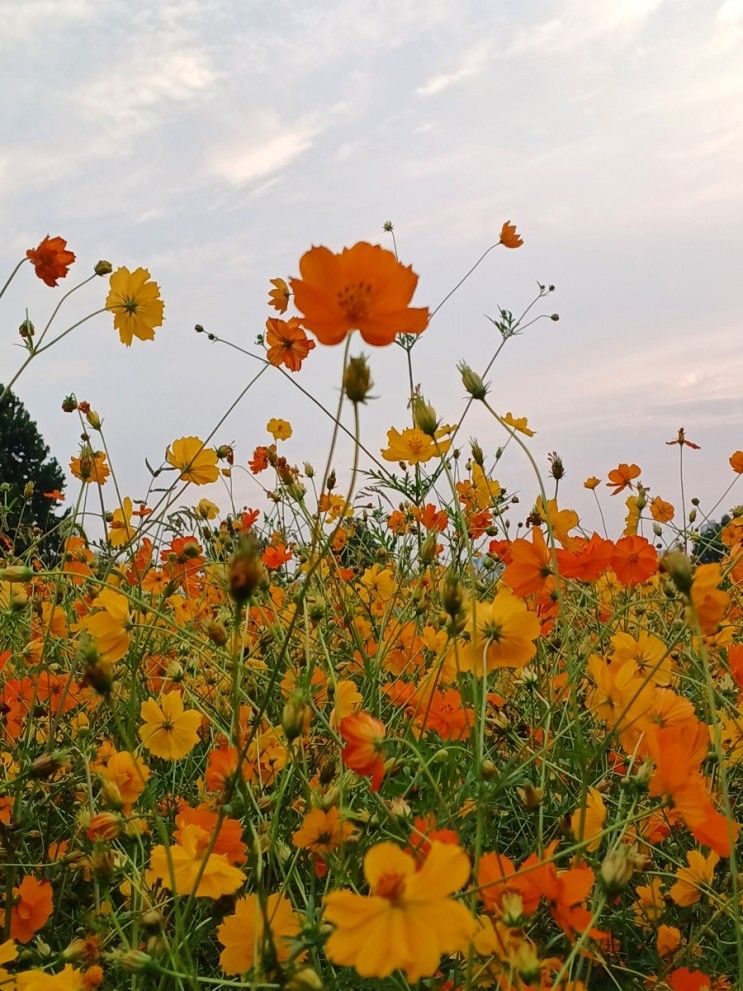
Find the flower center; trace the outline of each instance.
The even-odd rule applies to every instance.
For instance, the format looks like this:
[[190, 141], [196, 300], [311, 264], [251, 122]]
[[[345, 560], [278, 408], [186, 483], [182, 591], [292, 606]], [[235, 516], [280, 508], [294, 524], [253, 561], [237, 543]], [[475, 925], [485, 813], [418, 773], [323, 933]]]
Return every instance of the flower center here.
[[369, 300], [372, 290], [372, 284], [361, 281], [357, 283], [350, 283], [337, 293], [338, 304], [349, 321], [357, 321], [364, 318], [367, 314]]
[[404, 890], [405, 875], [394, 873], [390, 873], [381, 875], [374, 889], [374, 895], [384, 898], [394, 903], [400, 903]]
[[482, 628], [482, 632], [485, 638], [489, 640], [499, 641], [502, 635], [502, 627], [493, 621], [490, 621], [483, 624]]

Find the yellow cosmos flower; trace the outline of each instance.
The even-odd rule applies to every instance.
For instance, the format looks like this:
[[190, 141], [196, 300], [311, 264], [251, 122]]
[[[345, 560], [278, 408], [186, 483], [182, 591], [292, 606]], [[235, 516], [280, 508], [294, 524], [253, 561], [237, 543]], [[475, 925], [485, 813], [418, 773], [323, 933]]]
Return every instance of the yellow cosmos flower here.
[[293, 432], [291, 424], [287, 421], [277, 418], [271, 418], [266, 425], [266, 430], [273, 436], [275, 440], [286, 440], [290, 438]]
[[[68, 964], [58, 974], [53, 974], [37, 969], [22, 972], [17, 974], [15, 980], [15, 991], [85, 991], [84, 973]], [[2, 984], [4, 990], [6, 985]], [[11, 990], [14, 985], [10, 985]]]
[[187, 755], [198, 741], [198, 729], [201, 723], [201, 714], [196, 710], [185, 710], [179, 691], [172, 691], [160, 697], [160, 704], [153, 699], [148, 699], [141, 705], [140, 716], [144, 724], [139, 730], [139, 735], [146, 749], [156, 756], [169, 760], [177, 760]]
[[161, 844], [152, 848], [150, 871], [155, 878], [161, 881], [164, 887], [180, 895], [190, 895], [196, 885], [195, 896], [216, 899], [232, 894], [242, 885], [246, 878], [244, 872], [231, 864], [226, 854], [210, 853], [204, 864], [204, 859], [210, 844], [210, 833], [196, 824], [190, 824], [180, 828], [180, 842], [171, 844], [168, 850]]
[[528, 427], [528, 421], [526, 417], [516, 417], [509, 411], [501, 417], [503, 423], [514, 430], [531, 438], [535, 435], [535, 431]]
[[701, 887], [712, 888], [714, 871], [719, 859], [719, 855], [712, 850], [706, 858], [699, 850], [691, 850], [686, 854], [688, 867], [677, 870], [676, 874], [677, 882], [670, 888], [669, 895], [678, 906], [687, 907], [699, 901], [702, 893]]
[[217, 452], [212, 448], [206, 448], [200, 438], [193, 436], [188, 436], [173, 441], [166, 453], [166, 459], [168, 463], [180, 471], [180, 480], [190, 482], [196, 485], [208, 484], [217, 480], [219, 476], [219, 469], [217, 463]]
[[14, 979], [3, 965], [11, 962], [15, 960], [17, 956], [17, 951], [16, 946], [13, 940], [9, 939], [0, 945], [0, 988], [7, 988], [12, 991], [15, 985]]
[[93, 638], [102, 660], [111, 662], [121, 659], [129, 648], [131, 623], [129, 611], [129, 603], [126, 596], [106, 587], [94, 600], [92, 604], [98, 611], [83, 618], [79, 625], [88, 632]]
[[600, 792], [593, 788], [588, 788], [585, 805], [576, 809], [571, 818], [571, 829], [577, 841], [586, 843], [586, 850], [593, 853], [599, 848], [601, 841], [601, 835], [607, 814], [607, 810]]
[[411, 465], [424, 463], [436, 456], [445, 452], [450, 447], [450, 441], [443, 439], [434, 439], [417, 428], [408, 428], [402, 431], [392, 428], [387, 433], [388, 447], [380, 452], [385, 460], [396, 462], [406, 462]]
[[202, 498], [194, 508], [194, 511], [199, 518], [206, 520], [210, 520], [216, 518], [219, 514], [219, 509], [217, 505], [208, 499]]
[[114, 547], [121, 547], [126, 545], [135, 536], [136, 530], [131, 524], [130, 520], [133, 509], [132, 501], [129, 497], [125, 497], [122, 501], [122, 506], [114, 511], [112, 521], [109, 525], [108, 532], [108, 541]]
[[394, 970], [403, 969], [410, 984], [435, 973], [443, 954], [466, 951], [475, 930], [475, 920], [466, 908], [449, 897], [466, 883], [470, 873], [468, 856], [458, 846], [433, 842], [421, 870], [416, 870], [416, 861], [393, 843], [385, 842], [373, 846], [364, 857], [364, 874], [372, 892], [367, 897], [348, 890], [332, 892], [324, 900], [324, 918], [336, 927], [326, 943], [325, 952], [332, 962], [345, 966], [353, 966], [361, 977], [388, 977]]
[[302, 926], [301, 920], [286, 897], [277, 893], [268, 896], [263, 908], [257, 895], [251, 894], [236, 901], [234, 914], [225, 917], [217, 932], [217, 936], [224, 949], [220, 956], [220, 965], [225, 974], [232, 975], [241, 974], [251, 969], [256, 961], [260, 962], [264, 954], [280, 963], [287, 961], [292, 953], [291, 941], [298, 935]]
[[160, 297], [160, 291], [157, 283], [151, 281], [148, 269], [138, 268], [131, 272], [127, 267], [121, 267], [111, 274], [109, 282], [110, 290], [105, 303], [106, 308], [114, 312], [114, 326], [119, 332], [121, 341], [127, 346], [131, 345], [133, 337], [143, 340], [154, 340], [154, 328], [163, 324], [164, 314], [164, 304]]
[[529, 611], [523, 600], [516, 597], [509, 590], [501, 588], [491, 603], [479, 602], [465, 606], [467, 621], [466, 631], [471, 635], [469, 641], [452, 650], [446, 662], [448, 668], [458, 665], [458, 671], [471, 671], [478, 675], [500, 668], [521, 668], [530, 662], [536, 654], [535, 642], [540, 633], [540, 623], [536, 615]]

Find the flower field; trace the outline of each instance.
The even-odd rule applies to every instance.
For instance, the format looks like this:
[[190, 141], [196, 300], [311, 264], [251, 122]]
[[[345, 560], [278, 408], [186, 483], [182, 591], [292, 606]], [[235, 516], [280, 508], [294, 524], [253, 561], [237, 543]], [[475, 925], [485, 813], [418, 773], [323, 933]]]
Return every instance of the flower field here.
[[[431, 308], [418, 299], [417, 273], [398, 258], [391, 224], [390, 249], [362, 242], [338, 252], [314, 246], [298, 260], [296, 277], [267, 279], [266, 328], [253, 343], [227, 341], [197, 325], [214, 346], [251, 353], [280, 389], [299, 390], [327, 424], [327, 457], [316, 465], [287, 458], [293, 425], [275, 417], [241, 449], [211, 435], [175, 437], [149, 472], [148, 499], [138, 502], [120, 488], [100, 412], [81, 396], [59, 396], [63, 414], [78, 419], [83, 440], [68, 464], [76, 483], [46, 530], [23, 516], [35, 484], [0, 496], [0, 991], [154, 991], [211, 989], [505, 991], [720, 991], [743, 987], [743, 875], [738, 823], [743, 815], [743, 506], [711, 528], [712, 512], [683, 494], [683, 458], [698, 446], [681, 430], [667, 441], [679, 458], [681, 487], [673, 503], [651, 492], [652, 470], [624, 462], [584, 481], [602, 518], [607, 501], [622, 502], [626, 516], [616, 533], [586, 529], [573, 509], [560, 456], [536, 463], [527, 418], [499, 408], [490, 385], [500, 352], [539, 319], [556, 320], [545, 284], [520, 316], [502, 309], [494, 320], [494, 349], [480, 369], [461, 363], [457, 403], [444, 420], [412, 382], [417, 343], [450, 295]], [[35, 360], [92, 317], [110, 323], [126, 348], [155, 348], [166, 310], [151, 272], [99, 263], [75, 284], [78, 262], [62, 237], [47, 237], [12, 270], [8, 281], [39, 277], [53, 296], [47, 325], [20, 324], [23, 358], [0, 391], [0, 412], [19, 376], [33, 378]], [[374, 398], [374, 348], [396, 348], [411, 380], [408, 421], [391, 425], [385, 442], [361, 434], [359, 409]], [[223, 485], [238, 464], [254, 476], [266, 493], [258, 508], [225, 506]], [[302, 387], [302, 366], [328, 346], [338, 355], [338, 378], [315, 398]], [[500, 446], [486, 451], [467, 433], [467, 413], [477, 405], [489, 415]], [[533, 467], [532, 492], [512, 495], [507, 486], [511, 458]], [[722, 503], [743, 471], [743, 450], [718, 469]], [[486, 254], [522, 249], [524, 241], [510, 220]], [[101, 296], [92, 313], [66, 318], [88, 284]], [[340, 435], [353, 440], [352, 464], [337, 463]], [[63, 500], [58, 490], [44, 493], [52, 510]]]

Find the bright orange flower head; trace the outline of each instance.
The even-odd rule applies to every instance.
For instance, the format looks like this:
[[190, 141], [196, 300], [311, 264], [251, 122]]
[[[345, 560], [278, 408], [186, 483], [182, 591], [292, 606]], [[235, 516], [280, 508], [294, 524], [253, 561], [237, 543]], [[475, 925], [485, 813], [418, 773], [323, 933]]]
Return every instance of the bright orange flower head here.
[[611, 559], [611, 567], [621, 584], [626, 586], [643, 583], [656, 573], [658, 565], [657, 553], [651, 544], [644, 538], [636, 536], [626, 536], [617, 541]]
[[743, 474], [743, 451], [736, 451], [730, 456], [729, 461], [731, 467], [736, 474]]
[[280, 313], [285, 313], [288, 306], [290, 295], [288, 286], [285, 280], [281, 278], [275, 278], [270, 280], [270, 284], [274, 287], [269, 291], [269, 305]]
[[46, 881], [41, 881], [28, 874], [13, 890], [13, 902], [10, 914], [10, 937], [22, 943], [28, 943], [35, 933], [44, 926], [52, 913], [53, 903], [52, 886]]
[[505, 222], [502, 226], [499, 243], [510, 249], [515, 249], [523, 245], [523, 240], [517, 232], [516, 226], [511, 224], [510, 220]]
[[56, 287], [59, 279], [65, 277], [68, 273], [69, 268], [76, 258], [74, 253], [66, 249], [67, 241], [59, 236], [51, 238], [47, 235], [36, 248], [27, 250], [26, 256], [33, 264], [37, 277], [50, 287]]
[[340, 722], [339, 731], [346, 744], [342, 752], [342, 758], [345, 765], [360, 775], [371, 777], [372, 791], [378, 791], [384, 774], [384, 757], [382, 746], [385, 735], [384, 724], [367, 713], [360, 712], [345, 717]]
[[295, 372], [300, 370], [303, 361], [311, 350], [315, 348], [315, 342], [307, 337], [298, 318], [292, 318], [286, 321], [278, 318], [268, 318], [266, 322], [266, 343], [268, 347], [267, 356], [268, 361], [276, 367], [283, 365], [291, 371]]
[[419, 334], [425, 329], [429, 320], [428, 308], [410, 308], [410, 303], [419, 278], [411, 269], [399, 263], [394, 254], [378, 245], [360, 242], [336, 255], [325, 247], [312, 247], [300, 260], [301, 279], [291, 279], [295, 305], [304, 317], [303, 322], [322, 344], [334, 345], [343, 341], [349, 332], [358, 329], [367, 344], [378, 346], [390, 344], [399, 333]]
[[607, 486], [614, 489], [612, 495], [618, 494], [626, 488], [633, 488], [633, 480], [641, 475], [641, 470], [637, 465], [633, 464], [620, 463], [617, 467], [609, 472]]

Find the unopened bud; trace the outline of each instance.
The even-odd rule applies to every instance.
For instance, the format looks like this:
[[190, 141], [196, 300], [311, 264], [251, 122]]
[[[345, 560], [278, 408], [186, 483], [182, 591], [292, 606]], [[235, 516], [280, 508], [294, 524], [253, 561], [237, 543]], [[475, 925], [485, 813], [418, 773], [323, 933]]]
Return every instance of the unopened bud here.
[[302, 734], [306, 717], [308, 712], [307, 704], [302, 696], [297, 694], [291, 697], [284, 706], [281, 725], [288, 740], [291, 741]]
[[31, 567], [23, 566], [11, 566], [0, 570], [0, 580], [11, 583], [19, 583], [31, 581], [35, 573]]
[[355, 404], [364, 403], [373, 385], [370, 375], [370, 369], [366, 356], [362, 355], [350, 358], [344, 377], [344, 387], [347, 397]]
[[243, 604], [250, 599], [263, 580], [264, 572], [255, 540], [250, 538], [243, 538], [229, 565], [229, 592], [235, 602], [239, 605]]
[[429, 565], [435, 561], [437, 556], [437, 534], [434, 532], [428, 536], [421, 546], [420, 551], [420, 559], [424, 565]]
[[284, 991], [322, 991], [323, 985], [322, 980], [314, 969], [307, 967], [298, 971], [290, 977], [284, 985]]
[[34, 335], [35, 329], [34, 324], [27, 318], [19, 325], [19, 335], [26, 340], [31, 340]]
[[692, 583], [692, 571], [690, 558], [681, 549], [674, 549], [666, 552], [661, 559], [662, 568], [670, 577], [678, 591], [687, 596], [690, 594]]
[[474, 437], [470, 441], [472, 459], [480, 468], [484, 467], [484, 454], [482, 449], [478, 442]]
[[86, 419], [90, 426], [95, 430], [100, 430], [102, 421], [99, 415], [96, 411], [92, 410], [88, 410], [86, 414]]
[[497, 769], [495, 763], [489, 759], [482, 760], [480, 771], [481, 777], [485, 780], [491, 780], [497, 773]]
[[138, 949], [131, 949], [125, 953], [119, 958], [119, 962], [124, 969], [130, 973], [144, 973], [153, 969], [155, 963], [150, 955]]
[[28, 481], [25, 485], [23, 491], [23, 496], [24, 500], [28, 501], [33, 497], [35, 489], [35, 485], [33, 481]]
[[94, 273], [99, 276], [104, 276], [112, 272], [112, 265], [108, 260], [100, 259], [94, 267]]
[[335, 487], [337, 479], [335, 470], [333, 468], [328, 474], [326, 481], [326, 487], [328, 491], [332, 491]]
[[434, 408], [429, 404], [420, 398], [413, 399], [413, 417], [415, 425], [421, 432], [431, 437], [435, 437], [438, 423]]
[[622, 846], [617, 849], [610, 851], [604, 859], [599, 872], [599, 882], [608, 895], [615, 895], [625, 888], [629, 882], [638, 864], [639, 858], [637, 849], [633, 847]]
[[487, 393], [487, 389], [481, 377], [463, 361], [457, 366], [462, 378], [462, 382], [467, 392], [476, 400], [484, 400]]

